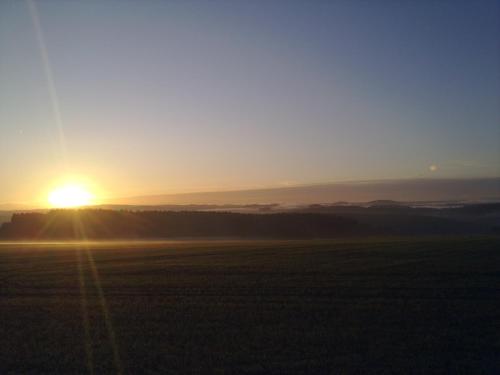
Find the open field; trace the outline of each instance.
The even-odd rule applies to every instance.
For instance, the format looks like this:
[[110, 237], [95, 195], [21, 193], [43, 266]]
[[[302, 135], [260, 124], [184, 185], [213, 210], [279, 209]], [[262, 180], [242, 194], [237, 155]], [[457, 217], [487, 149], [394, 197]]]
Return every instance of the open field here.
[[376, 238], [357, 240], [309, 241], [210, 241], [35, 243], [0, 243], [0, 374], [108, 373], [142, 374], [171, 373], [272, 373], [433, 373], [492, 374], [500, 372], [500, 238], [466, 237], [418, 239]]

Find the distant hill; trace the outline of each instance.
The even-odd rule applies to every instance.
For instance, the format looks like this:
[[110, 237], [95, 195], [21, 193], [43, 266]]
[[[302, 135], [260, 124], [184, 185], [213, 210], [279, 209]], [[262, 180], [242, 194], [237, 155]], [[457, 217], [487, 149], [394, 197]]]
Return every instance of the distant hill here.
[[373, 207], [396, 207], [407, 206], [402, 203], [403, 202], [399, 202], [392, 200], [374, 200], [376, 201], [371, 201], [366, 203], [366, 206]]
[[500, 178], [476, 178], [474, 179], [417, 179], [353, 182], [311, 185], [278, 188], [226, 191], [155, 195], [128, 197], [110, 200], [106, 204], [147, 205], [181, 205], [185, 204], [194, 205], [240, 205], [277, 203], [283, 205], [299, 205], [319, 203], [348, 202], [364, 202], [377, 201], [381, 202], [412, 201], [461, 201], [470, 202], [494, 200], [500, 201]]
[[103, 205], [92, 206], [92, 208], [103, 209], [123, 210], [146, 211], [224, 211], [245, 213], [268, 212], [279, 207], [277, 204], [250, 204], [246, 205], [230, 204], [219, 205], [213, 204], [169, 204], [147, 205], [136, 205], [114, 204], [101, 204]]

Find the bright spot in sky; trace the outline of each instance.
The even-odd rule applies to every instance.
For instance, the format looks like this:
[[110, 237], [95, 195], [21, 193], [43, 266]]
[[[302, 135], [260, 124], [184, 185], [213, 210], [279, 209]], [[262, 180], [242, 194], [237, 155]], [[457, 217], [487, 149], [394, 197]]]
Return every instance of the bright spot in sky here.
[[50, 193], [48, 197], [49, 202], [52, 207], [59, 208], [78, 207], [87, 205], [92, 204], [95, 196], [91, 193], [84, 187], [80, 185], [66, 185], [57, 188]]
[[430, 165], [429, 168], [430, 171], [433, 172], [437, 171], [438, 167], [435, 165]]

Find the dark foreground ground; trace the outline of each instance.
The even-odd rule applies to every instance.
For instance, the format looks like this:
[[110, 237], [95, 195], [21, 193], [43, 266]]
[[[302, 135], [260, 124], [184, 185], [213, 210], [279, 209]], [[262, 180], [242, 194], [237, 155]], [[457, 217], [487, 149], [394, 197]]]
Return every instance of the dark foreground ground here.
[[380, 239], [321, 241], [276, 241], [53, 244], [0, 244], [0, 374], [110, 373], [141, 374], [198, 373], [233, 374], [267, 373], [274, 374], [303, 373], [432, 373], [491, 374], [500, 373], [500, 238], [409, 239]]

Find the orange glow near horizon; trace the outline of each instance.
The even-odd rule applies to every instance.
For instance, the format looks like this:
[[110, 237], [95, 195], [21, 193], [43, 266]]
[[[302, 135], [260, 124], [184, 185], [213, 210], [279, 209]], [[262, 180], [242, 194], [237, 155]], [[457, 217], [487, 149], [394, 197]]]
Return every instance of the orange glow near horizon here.
[[50, 192], [48, 196], [48, 201], [51, 207], [56, 208], [72, 208], [85, 206], [92, 205], [95, 200], [94, 194], [89, 191], [85, 186], [77, 184], [69, 184], [58, 187]]

